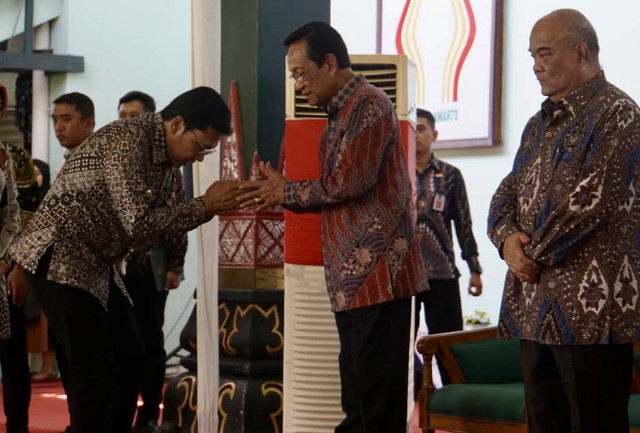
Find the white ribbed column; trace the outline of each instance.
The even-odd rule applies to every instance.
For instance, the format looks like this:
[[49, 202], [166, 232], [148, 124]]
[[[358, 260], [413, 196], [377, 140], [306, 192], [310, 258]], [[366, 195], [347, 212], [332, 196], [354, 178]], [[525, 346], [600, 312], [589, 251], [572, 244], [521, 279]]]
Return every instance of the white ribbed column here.
[[283, 380], [284, 396], [283, 433], [332, 433], [335, 427], [344, 417], [340, 402], [341, 387], [338, 363], [339, 343], [334, 315], [331, 311], [325, 283], [323, 266], [294, 265], [285, 263], [285, 297], [284, 301], [285, 323], [284, 374]]
[[[325, 283], [323, 266], [284, 264], [285, 283], [284, 313], [285, 317], [285, 345], [283, 359], [284, 369], [283, 380], [284, 396], [283, 433], [333, 433], [334, 429], [344, 418], [340, 400], [341, 388], [338, 361], [340, 346], [334, 316], [330, 309], [330, 304]], [[414, 360], [413, 355], [414, 339], [412, 334], [410, 338], [411, 343], [407, 349], [409, 356], [407, 406], [407, 433], [413, 432], [413, 374]], [[413, 323], [413, 305], [410, 323]]]
[[[413, 326], [410, 326], [410, 343], [408, 349], [408, 357], [409, 361], [408, 370], [408, 374], [407, 381], [408, 379], [407, 406], [407, 414], [406, 433], [413, 433], [413, 416], [415, 403], [414, 402], [414, 374], [415, 362], [414, 356], [415, 346], [415, 342]], [[412, 297], [411, 308], [411, 324], [415, 323], [415, 304]]]
[[[198, 366], [197, 399], [198, 433], [213, 433], [218, 431], [218, 397], [219, 375], [218, 328], [218, 217], [197, 228], [198, 267], [197, 290], [197, 362]], [[205, 85], [220, 90], [220, 48], [221, 44], [220, 27], [220, 0], [192, 0], [192, 83], [194, 87]], [[197, 164], [193, 164], [194, 196], [201, 196], [212, 182], [219, 179], [219, 153], [217, 152]]]
[[[49, 78], [43, 71], [33, 70], [32, 75], [32, 146], [31, 153], [33, 158], [40, 159], [48, 163], [48, 150], [49, 126], [50, 122], [49, 113]], [[36, 27], [34, 33], [34, 49], [39, 50], [44, 50], [50, 48], [49, 22]]]

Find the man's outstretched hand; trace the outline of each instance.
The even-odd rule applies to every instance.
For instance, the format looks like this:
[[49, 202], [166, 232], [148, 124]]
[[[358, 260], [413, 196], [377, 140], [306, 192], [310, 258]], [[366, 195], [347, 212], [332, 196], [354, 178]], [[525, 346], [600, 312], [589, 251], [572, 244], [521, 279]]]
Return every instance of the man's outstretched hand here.
[[264, 180], [240, 182], [240, 189], [243, 193], [237, 197], [237, 199], [240, 209], [251, 212], [255, 212], [265, 208], [282, 204], [284, 201], [284, 186], [287, 180], [283, 175], [271, 167], [270, 163], [260, 162], [259, 166], [260, 174], [266, 178]]
[[210, 185], [202, 198], [205, 204], [205, 212], [208, 217], [212, 217], [221, 213], [227, 212], [238, 208], [238, 196], [242, 193], [246, 193], [246, 190], [239, 190], [240, 182], [233, 180], [225, 180], [221, 181], [217, 181]]

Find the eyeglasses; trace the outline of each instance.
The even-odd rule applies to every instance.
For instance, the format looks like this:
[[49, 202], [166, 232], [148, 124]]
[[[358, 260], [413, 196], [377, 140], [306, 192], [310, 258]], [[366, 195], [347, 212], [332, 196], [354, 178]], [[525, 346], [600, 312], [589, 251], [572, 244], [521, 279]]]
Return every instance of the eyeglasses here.
[[195, 139], [196, 143], [200, 149], [197, 154], [199, 156], [204, 156], [213, 153], [215, 150], [215, 148], [209, 149], [204, 147], [197, 136], [194, 130], [191, 129], [188, 131], [192, 132], [193, 135]]
[[295, 85], [297, 85], [301, 84], [304, 80], [304, 75], [306, 71], [310, 69], [313, 65], [313, 63], [311, 63], [311, 64], [300, 72], [299, 73], [290, 75], [289, 78], [293, 81]]

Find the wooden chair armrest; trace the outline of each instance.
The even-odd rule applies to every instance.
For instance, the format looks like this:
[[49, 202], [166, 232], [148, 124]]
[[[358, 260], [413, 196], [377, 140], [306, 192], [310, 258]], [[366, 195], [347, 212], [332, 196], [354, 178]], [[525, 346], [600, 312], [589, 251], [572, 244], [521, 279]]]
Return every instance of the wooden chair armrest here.
[[497, 327], [493, 326], [484, 328], [451, 332], [424, 336], [418, 342], [418, 351], [422, 354], [425, 359], [425, 369], [426, 367], [426, 358], [429, 357], [437, 356], [439, 361], [449, 374], [452, 383], [465, 383], [464, 376], [449, 347], [452, 345], [475, 341], [490, 339], [495, 339], [497, 336]]

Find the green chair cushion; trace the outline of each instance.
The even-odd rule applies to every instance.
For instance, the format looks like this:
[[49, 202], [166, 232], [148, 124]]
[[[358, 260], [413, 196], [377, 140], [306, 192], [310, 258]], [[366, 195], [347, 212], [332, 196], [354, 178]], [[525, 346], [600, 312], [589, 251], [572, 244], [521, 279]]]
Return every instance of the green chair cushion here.
[[520, 360], [520, 340], [487, 339], [473, 342], [451, 345], [450, 349], [463, 373], [467, 384], [494, 384], [523, 382]]
[[630, 426], [631, 428], [640, 429], [640, 394], [632, 394], [630, 397], [628, 407], [628, 414]]
[[504, 384], [455, 384], [447, 385], [439, 389], [429, 398], [428, 409], [429, 413], [459, 417], [465, 419], [471, 419], [501, 421], [519, 423], [524, 423], [524, 394], [523, 383], [506, 383]]
[[638, 369], [640, 372], [640, 351], [634, 351], [633, 356], [634, 360], [634, 364], [637, 370]]

